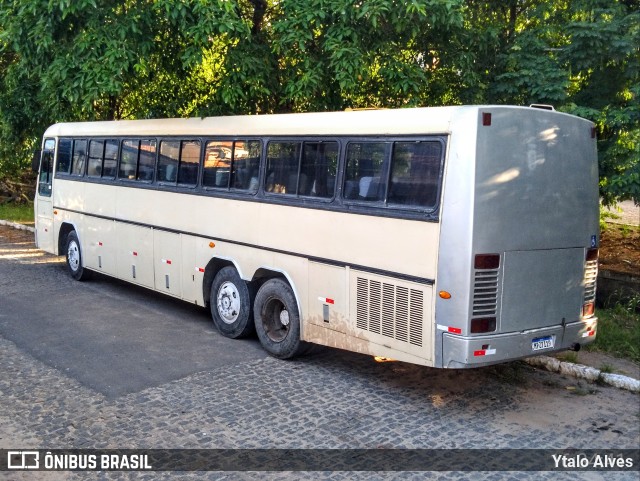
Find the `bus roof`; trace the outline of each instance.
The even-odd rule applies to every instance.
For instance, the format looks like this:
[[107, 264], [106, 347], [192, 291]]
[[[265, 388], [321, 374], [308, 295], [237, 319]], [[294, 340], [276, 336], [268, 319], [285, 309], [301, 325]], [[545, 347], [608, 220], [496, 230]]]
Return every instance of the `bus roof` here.
[[54, 124], [46, 130], [45, 136], [72, 136], [179, 135], [209, 136], [214, 135], [228, 136], [277, 135], [386, 135], [435, 134], [450, 133], [452, 118], [464, 111], [478, 110], [482, 108], [504, 108], [530, 110], [528, 107], [476, 106], [450, 106], [397, 109], [363, 110], [317, 113], [306, 113], [230, 116], [176, 119], [131, 120], [62, 123]]

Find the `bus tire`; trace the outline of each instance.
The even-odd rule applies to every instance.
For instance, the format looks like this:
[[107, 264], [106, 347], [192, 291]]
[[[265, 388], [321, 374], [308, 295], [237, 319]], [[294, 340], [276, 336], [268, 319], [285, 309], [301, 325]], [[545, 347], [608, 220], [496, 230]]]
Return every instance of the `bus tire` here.
[[300, 340], [300, 321], [298, 308], [294, 293], [286, 281], [281, 278], [274, 278], [265, 282], [259, 289], [254, 302], [254, 318], [257, 335], [263, 347], [268, 353], [277, 358], [284, 359], [291, 358], [299, 354], [307, 347], [307, 343]]
[[67, 267], [70, 274], [75, 280], [84, 281], [90, 278], [90, 271], [89, 271], [83, 267], [83, 260], [81, 248], [79, 240], [75, 230], [71, 230], [67, 236], [65, 254]]
[[254, 329], [252, 303], [254, 295], [253, 288], [241, 279], [236, 269], [230, 265], [221, 269], [216, 275], [211, 286], [210, 299], [211, 314], [216, 327], [223, 336], [234, 339], [245, 337], [253, 333]]

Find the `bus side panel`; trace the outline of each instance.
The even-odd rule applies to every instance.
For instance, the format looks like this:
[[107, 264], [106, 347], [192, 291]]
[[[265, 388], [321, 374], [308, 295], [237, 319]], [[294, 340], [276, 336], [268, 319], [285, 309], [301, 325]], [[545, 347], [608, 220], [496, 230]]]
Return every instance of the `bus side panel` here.
[[178, 297], [182, 296], [182, 248], [181, 235], [179, 234], [154, 229], [153, 234], [154, 245], [153, 248], [155, 289], [163, 293]]
[[84, 216], [84, 235], [81, 241], [84, 255], [84, 263], [86, 267], [107, 274], [116, 276], [116, 230], [115, 221], [89, 216]]
[[153, 231], [151, 228], [122, 223], [117, 223], [116, 228], [117, 250], [117, 274], [119, 278], [148, 287], [154, 288], [154, 281], [153, 242]]

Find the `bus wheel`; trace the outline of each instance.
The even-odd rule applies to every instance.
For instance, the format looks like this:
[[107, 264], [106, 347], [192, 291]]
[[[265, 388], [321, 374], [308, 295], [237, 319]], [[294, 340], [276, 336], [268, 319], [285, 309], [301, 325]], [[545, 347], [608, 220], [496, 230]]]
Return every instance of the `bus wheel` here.
[[210, 304], [212, 317], [215, 325], [219, 332], [226, 337], [235, 339], [248, 336], [254, 331], [252, 310], [253, 290], [245, 281], [241, 279], [236, 269], [231, 266], [226, 266], [218, 272], [213, 281], [210, 293]]
[[275, 357], [282, 359], [288, 359], [300, 353], [308, 344], [300, 340], [300, 322], [297, 302], [290, 286], [282, 278], [274, 278], [264, 283], [258, 291], [254, 304], [254, 316], [257, 335], [262, 345], [267, 352]]
[[83, 267], [82, 256], [79, 240], [75, 231], [70, 231], [67, 237], [66, 246], [66, 262], [70, 275], [75, 279], [79, 281], [87, 280], [90, 276], [90, 272]]

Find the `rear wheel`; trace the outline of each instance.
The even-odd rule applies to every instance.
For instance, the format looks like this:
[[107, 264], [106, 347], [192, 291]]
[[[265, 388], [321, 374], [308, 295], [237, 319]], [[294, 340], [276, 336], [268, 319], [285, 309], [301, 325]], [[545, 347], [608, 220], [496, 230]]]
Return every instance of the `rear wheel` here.
[[248, 336], [254, 331], [252, 306], [253, 296], [253, 288], [241, 279], [236, 269], [231, 266], [226, 266], [218, 272], [213, 281], [210, 293], [210, 302], [211, 312], [214, 323], [221, 334], [229, 338], [239, 338]]
[[267, 281], [259, 289], [254, 302], [254, 315], [256, 331], [261, 344], [268, 353], [280, 359], [287, 359], [303, 352], [308, 344], [300, 340], [300, 321], [298, 308], [294, 293], [289, 285], [282, 279], [276, 278]]
[[66, 262], [69, 273], [75, 279], [79, 281], [87, 280], [90, 276], [90, 272], [83, 267], [82, 253], [78, 237], [75, 231], [70, 231], [67, 237], [66, 244]]

